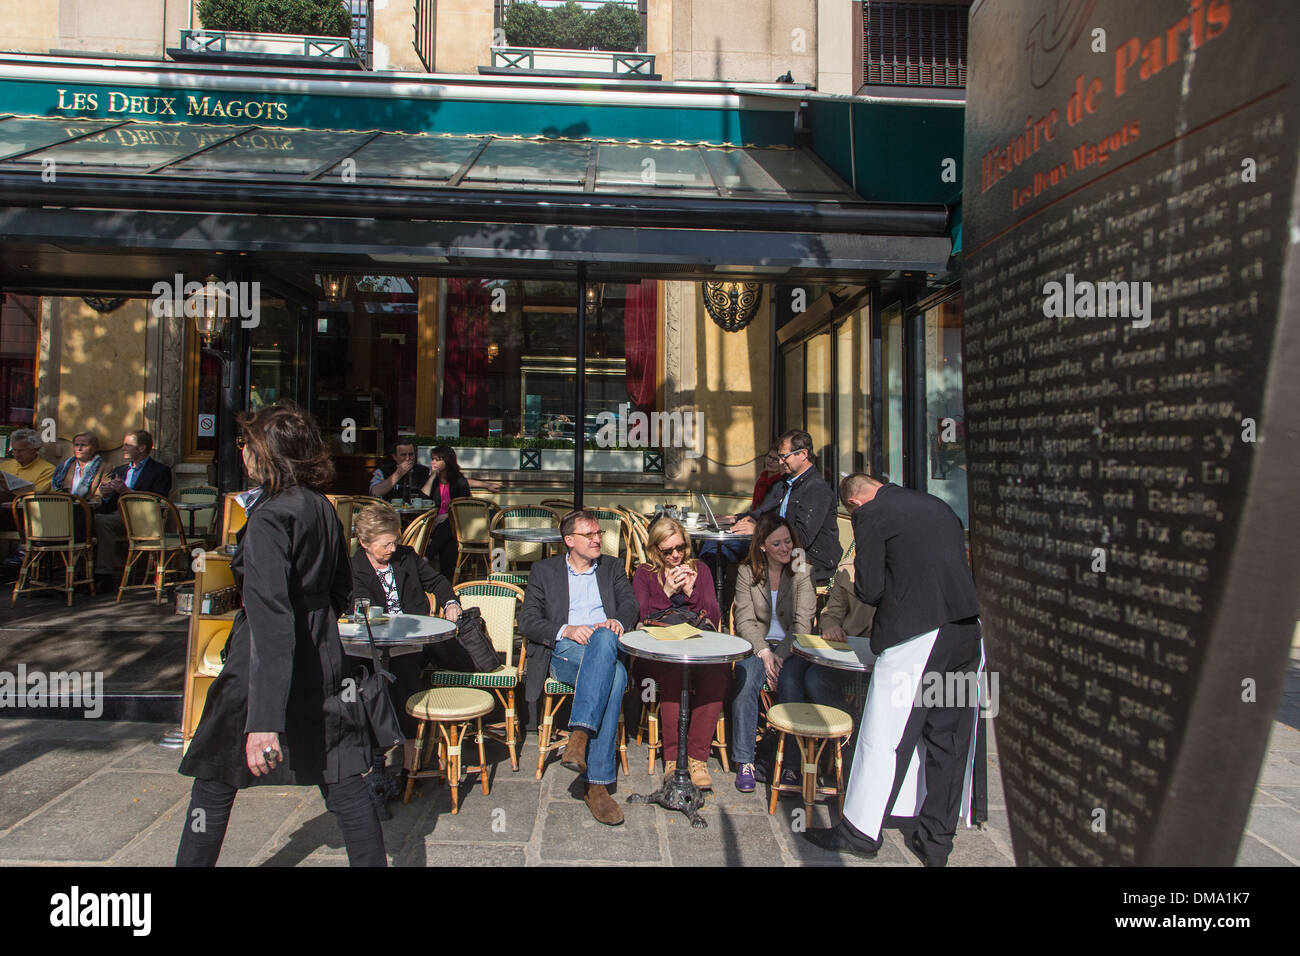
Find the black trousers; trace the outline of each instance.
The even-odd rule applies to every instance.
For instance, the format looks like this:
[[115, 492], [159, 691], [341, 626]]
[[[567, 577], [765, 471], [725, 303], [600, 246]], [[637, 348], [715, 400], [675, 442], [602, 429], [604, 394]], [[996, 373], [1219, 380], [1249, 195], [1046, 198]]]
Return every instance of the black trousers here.
[[450, 519], [435, 526], [431, 533], [425, 554], [426, 559], [437, 568], [448, 581], [452, 580], [458, 553], [458, 542], [453, 532]]
[[[341, 779], [337, 784], [320, 784], [328, 809], [335, 815], [343, 835], [350, 867], [387, 867], [387, 860], [382, 829], [366, 784], [360, 774]], [[221, 850], [237, 788], [221, 782], [196, 778], [177, 854], [176, 867], [214, 867]]]
[[[959, 814], [966, 766], [975, 722], [975, 709], [970, 700], [956, 701], [944, 700], [941, 706], [913, 706], [898, 747], [894, 783], [887, 806], [892, 806], [900, 789], [918, 739], [925, 742], [925, 775], [926, 795], [916, 819], [916, 831], [921, 840], [926, 857], [932, 862], [945, 863], [951, 851]], [[969, 619], [970, 623], [951, 623], [941, 626], [925, 667], [925, 674], [973, 674], [978, 670], [981, 656], [980, 627], [976, 619]]]

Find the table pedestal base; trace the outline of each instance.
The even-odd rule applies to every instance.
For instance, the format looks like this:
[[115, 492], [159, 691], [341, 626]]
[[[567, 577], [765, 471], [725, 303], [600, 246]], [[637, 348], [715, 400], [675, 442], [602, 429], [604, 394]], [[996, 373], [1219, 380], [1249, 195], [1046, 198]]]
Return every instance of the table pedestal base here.
[[678, 753], [679, 765], [671, 776], [666, 777], [660, 789], [648, 795], [632, 795], [627, 799], [630, 804], [657, 804], [667, 809], [683, 812], [690, 821], [693, 828], [702, 829], [707, 827], [707, 823], [697, 812], [704, 804], [703, 794], [692, 781], [686, 766], [682, 762], [688, 756], [687, 741], [690, 713], [690, 675], [688, 666], [683, 662], [681, 674], [681, 689], [678, 732]]
[[703, 793], [691, 781], [688, 773], [678, 768], [671, 776], [667, 777], [659, 790], [647, 795], [634, 794], [628, 797], [628, 802], [632, 804], [657, 804], [666, 809], [680, 811], [689, 819], [693, 828], [700, 829], [707, 828], [707, 823], [697, 812], [705, 803]]

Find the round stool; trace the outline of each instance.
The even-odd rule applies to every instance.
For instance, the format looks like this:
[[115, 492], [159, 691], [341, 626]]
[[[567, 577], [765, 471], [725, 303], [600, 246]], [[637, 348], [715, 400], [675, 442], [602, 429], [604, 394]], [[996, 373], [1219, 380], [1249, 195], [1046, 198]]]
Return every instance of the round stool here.
[[[779, 792], [802, 792], [807, 824], [810, 823], [813, 804], [819, 794], [838, 797], [838, 808], [841, 813], [843, 808], [842, 747], [852, 737], [853, 719], [843, 711], [833, 707], [808, 703], [774, 704], [767, 712], [768, 724], [779, 732], [776, 756], [773, 766], [769, 814], [774, 814]], [[802, 781], [800, 786], [779, 783], [783, 762], [783, 750], [787, 733], [794, 738], [800, 750], [802, 768]], [[817, 788], [817, 774], [820, 758], [825, 746], [835, 740], [834, 756], [836, 783], [833, 788]]]
[[[402, 802], [408, 803], [416, 779], [430, 777], [446, 779], [450, 789], [453, 815], [459, 812], [459, 784], [464, 773], [478, 772], [484, 795], [489, 793], [481, 719], [493, 710], [495, 702], [491, 694], [483, 690], [454, 687], [442, 687], [423, 691], [413, 695], [406, 702], [406, 712], [420, 721], [417, 733], [414, 766], [408, 777]], [[461, 766], [461, 747], [472, 722], [476, 729], [479, 765]], [[439, 768], [428, 769], [430, 745], [436, 737]]]

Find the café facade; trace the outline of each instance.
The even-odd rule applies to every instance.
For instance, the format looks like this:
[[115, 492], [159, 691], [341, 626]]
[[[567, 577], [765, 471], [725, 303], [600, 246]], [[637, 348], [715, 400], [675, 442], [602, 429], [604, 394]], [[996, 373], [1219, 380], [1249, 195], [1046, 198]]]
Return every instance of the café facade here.
[[685, 489], [747, 496], [772, 436], [794, 426], [811, 432], [826, 477], [866, 467], [941, 495], [965, 518], [959, 292], [962, 101], [948, 97], [832, 97], [794, 85], [548, 77], [403, 75], [278, 66], [0, 54], [0, 394], [5, 424], [46, 428], [53, 460], [80, 430], [95, 429], [111, 459], [125, 429], [148, 427], [182, 484], [243, 485], [233, 442], [236, 413], [290, 397], [314, 412], [336, 449], [338, 492], [359, 493], [397, 435], [455, 446], [470, 473], [522, 489], [634, 488], [667, 501]]

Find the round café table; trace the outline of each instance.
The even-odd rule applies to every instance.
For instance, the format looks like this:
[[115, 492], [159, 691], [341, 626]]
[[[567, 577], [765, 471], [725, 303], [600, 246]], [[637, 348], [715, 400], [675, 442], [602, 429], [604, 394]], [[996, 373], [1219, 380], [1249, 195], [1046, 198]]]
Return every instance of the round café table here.
[[[741, 541], [749, 543], [754, 535], [745, 533], [735, 533], [730, 531], [701, 528], [689, 529], [688, 527], [687, 532], [693, 541], [711, 541], [716, 542]], [[718, 606], [720, 613], [722, 609], [723, 596], [723, 580], [725, 576], [725, 566], [731, 562], [726, 559], [723, 548], [719, 547], [717, 553], [718, 560], [717, 564], [718, 570], [715, 583]]]
[[654, 637], [648, 630], [626, 631], [619, 640], [620, 648], [631, 656], [653, 661], [680, 664], [682, 671], [680, 706], [678, 728], [678, 764], [673, 774], [665, 779], [659, 790], [647, 795], [632, 794], [627, 801], [631, 803], [655, 803], [667, 809], [682, 811], [687, 817], [693, 828], [706, 828], [708, 823], [697, 812], [704, 802], [702, 793], [691, 780], [686, 759], [690, 711], [690, 665], [727, 663], [740, 660], [752, 654], [753, 650], [749, 642], [733, 635], [706, 631], [697, 636], [681, 640], [661, 640]]
[[494, 537], [499, 539], [517, 542], [547, 545], [554, 545], [562, 542], [563, 537], [559, 529], [555, 527], [526, 527], [524, 528], [499, 528], [491, 529], [490, 534]]
[[173, 502], [174, 506], [178, 511], [187, 512], [188, 516], [188, 523], [189, 537], [194, 538], [198, 537], [195, 526], [195, 518], [197, 511], [205, 509], [215, 509], [218, 503], [214, 502]]
[[873, 668], [876, 655], [871, 651], [869, 638], [848, 636], [842, 640], [850, 646], [847, 650], [805, 646], [797, 635], [792, 641], [792, 652], [815, 664], [857, 674], [853, 682], [853, 695], [850, 715], [856, 723], [860, 720], [865, 702], [866, 682], [865, 678]]
[[[424, 615], [399, 613], [391, 615], [386, 623], [371, 623], [371, 631], [382, 668], [388, 671], [391, 657], [419, 653], [425, 646], [454, 638], [457, 626], [446, 619]], [[398, 797], [400, 788], [397, 779], [387, 773], [385, 748], [375, 748], [372, 752], [372, 770], [366, 777], [367, 783], [379, 798], [381, 809], [384, 801]], [[338, 624], [341, 645], [348, 656], [371, 658], [370, 644], [363, 625], [351, 621]], [[380, 818], [392, 818], [385, 807]], [[397, 706], [404, 707], [405, 701], [400, 701]]]
[[413, 499], [409, 505], [399, 501], [393, 502], [389, 504], [399, 516], [404, 528], [410, 524], [412, 520], [437, 506], [434, 502], [423, 499]]

